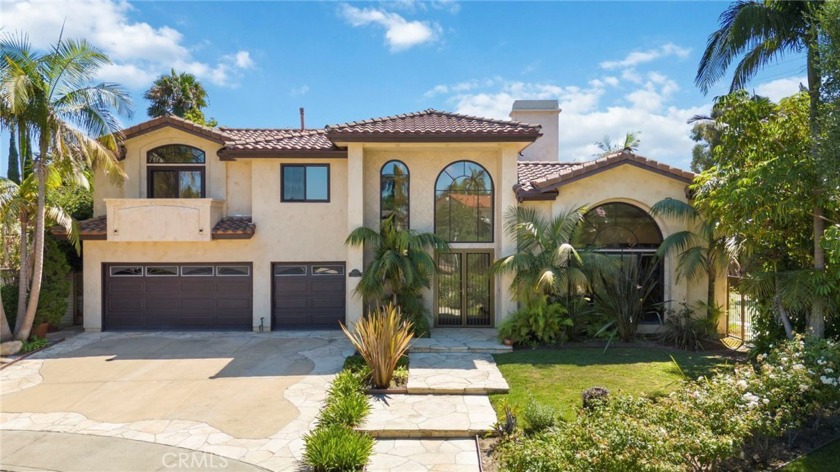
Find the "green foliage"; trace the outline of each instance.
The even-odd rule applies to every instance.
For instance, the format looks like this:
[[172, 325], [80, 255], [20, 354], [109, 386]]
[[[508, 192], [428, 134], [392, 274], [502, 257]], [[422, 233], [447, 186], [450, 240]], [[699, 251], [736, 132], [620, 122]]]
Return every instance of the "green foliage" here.
[[639, 323], [645, 315], [659, 308], [650, 305], [648, 300], [658, 283], [655, 276], [656, 263], [649, 264], [645, 267], [640, 267], [641, 263], [634, 258], [628, 258], [622, 264], [622, 269], [613, 274], [605, 276], [602, 282], [596, 286], [594, 308], [595, 312], [605, 318], [608, 322], [599, 330], [603, 333], [617, 334], [622, 341], [629, 342], [634, 340]]
[[630, 149], [632, 152], [638, 150], [640, 143], [639, 135], [642, 133], [639, 131], [629, 131], [626, 134], [623, 142], [612, 142], [609, 136], [604, 136], [603, 140], [593, 143], [600, 150], [592, 156], [596, 157], [604, 157], [621, 151], [625, 149]]
[[34, 336], [25, 342], [23, 344], [20, 351], [22, 353], [28, 353], [48, 346], [49, 344], [46, 338], [41, 338]]
[[346, 426], [338, 424], [334, 424], [324, 427], [320, 427], [303, 436], [305, 448], [303, 458], [305, 463], [315, 472], [340, 472], [361, 471], [366, 463], [373, 450], [374, 440], [370, 435], [356, 431]]
[[697, 316], [694, 309], [686, 303], [682, 302], [678, 310], [670, 310], [666, 313], [663, 327], [664, 329], [661, 339], [663, 343], [682, 349], [696, 351], [703, 350], [703, 341], [713, 338], [716, 332], [714, 324], [705, 316]]
[[329, 426], [330, 425], [343, 425], [351, 427], [359, 426], [364, 420], [369, 413], [371, 408], [366, 394], [360, 391], [354, 391], [352, 392], [334, 396], [321, 413], [319, 420], [319, 425]]
[[559, 421], [559, 416], [557, 410], [553, 407], [549, 405], [540, 403], [531, 397], [522, 412], [522, 417], [525, 423], [523, 429], [526, 434], [533, 434], [542, 432], [557, 425]]
[[516, 206], [508, 209], [505, 218], [505, 231], [517, 240], [517, 252], [495, 261], [491, 267], [492, 272], [504, 274], [512, 273], [511, 290], [520, 301], [528, 303], [531, 299], [547, 296], [554, 298], [582, 295], [590, 290], [592, 280], [600, 274], [616, 270], [616, 261], [610, 257], [592, 250], [577, 250], [572, 243], [573, 238], [585, 211], [582, 207], [569, 210], [549, 219], [541, 217], [534, 208]]
[[504, 320], [498, 329], [498, 335], [500, 339], [510, 339], [516, 343], [525, 344], [551, 344], [565, 342], [568, 338], [567, 332], [574, 323], [568, 316], [568, 311], [561, 303], [549, 303], [546, 296], [532, 300], [530, 304], [514, 313]]
[[[364, 359], [359, 354], [355, 354], [346, 358], [344, 364], [343, 369], [361, 375], [365, 380], [369, 379], [371, 373], [370, 368]], [[407, 383], [409, 368], [409, 359], [408, 355], [403, 355], [398, 361], [394, 372], [393, 383], [399, 386], [405, 385]]]
[[399, 229], [393, 215], [382, 221], [379, 231], [363, 227], [355, 229], [346, 239], [345, 244], [351, 246], [364, 246], [373, 256], [357, 286], [355, 292], [370, 303], [376, 305], [385, 303], [389, 301], [398, 304], [411, 321], [415, 336], [421, 337], [428, 334], [428, 311], [423, 303], [421, 293], [423, 289], [430, 288], [432, 276], [437, 272], [437, 265], [431, 252], [445, 252], [449, 249], [447, 243], [437, 235], [430, 233], [420, 233], [411, 230]]
[[183, 72], [177, 74], [173, 67], [169, 75], [164, 74], [157, 78], [150, 89], [145, 92], [144, 98], [150, 102], [147, 112], [148, 116], [153, 118], [169, 114], [177, 116], [201, 125], [213, 127], [218, 124], [215, 119], [206, 120], [203, 111], [207, 104], [207, 93], [203, 86], [194, 75]]
[[18, 184], [21, 182], [19, 155], [15, 136], [16, 132], [13, 125], [9, 130], [10, 134], [10, 138], [8, 160], [8, 167], [6, 177], [10, 180]]
[[836, 409], [840, 400], [840, 381], [836, 370], [840, 364], [840, 346], [832, 341], [808, 341], [798, 338], [778, 346], [770, 355], [759, 357], [756, 364], [741, 364], [732, 371], [686, 382], [671, 395], [657, 398], [620, 395], [590, 410], [584, 410], [562, 428], [551, 428], [531, 436], [518, 437], [501, 444], [500, 453], [503, 466], [510, 470], [570, 471], [599, 470], [715, 470], [742, 454], [761, 458], [769, 439], [780, 438], [788, 432], [800, 428], [814, 415], [825, 409]]
[[0, 291], [2, 291], [2, 301], [4, 310], [10, 327], [14, 327], [16, 322], [19, 290], [18, 284], [9, 284], [0, 286]]
[[69, 296], [71, 288], [71, 283], [68, 277], [70, 273], [70, 267], [67, 262], [65, 255], [54, 238], [45, 235], [45, 248], [43, 278], [40, 297], [35, 319], [35, 324], [46, 322], [58, 326], [67, 310]]
[[341, 328], [358, 352], [365, 360], [371, 371], [371, 382], [375, 388], [389, 388], [395, 370], [400, 359], [407, 352], [413, 337], [411, 322], [404, 319], [398, 307], [392, 304], [388, 304], [377, 309], [368, 314], [356, 323], [352, 334], [342, 323]]

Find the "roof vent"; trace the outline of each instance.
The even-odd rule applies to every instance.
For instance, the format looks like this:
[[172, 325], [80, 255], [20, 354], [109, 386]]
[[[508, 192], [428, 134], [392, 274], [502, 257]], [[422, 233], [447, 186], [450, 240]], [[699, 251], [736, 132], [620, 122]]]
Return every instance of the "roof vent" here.
[[622, 153], [626, 155], [628, 154], [632, 154], [632, 148], [628, 147], [625, 147], [622, 151]]
[[299, 109], [300, 117], [300, 130], [303, 131], [305, 130], [305, 114], [304, 107], [300, 107]]

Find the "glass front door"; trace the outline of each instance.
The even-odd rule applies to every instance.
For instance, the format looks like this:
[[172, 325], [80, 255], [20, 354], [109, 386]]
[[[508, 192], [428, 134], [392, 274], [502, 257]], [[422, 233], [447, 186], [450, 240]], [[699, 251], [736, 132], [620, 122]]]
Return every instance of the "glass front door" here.
[[436, 327], [492, 327], [493, 302], [492, 291], [493, 278], [488, 269], [492, 261], [492, 252], [486, 251], [465, 250], [438, 254], [439, 271], [436, 284]]

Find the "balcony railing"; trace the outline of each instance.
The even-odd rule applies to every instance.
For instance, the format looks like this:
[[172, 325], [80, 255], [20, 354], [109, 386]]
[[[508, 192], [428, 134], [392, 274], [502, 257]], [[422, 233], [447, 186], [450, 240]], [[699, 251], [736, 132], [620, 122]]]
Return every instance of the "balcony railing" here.
[[107, 214], [107, 240], [118, 242], [180, 242], [211, 241], [213, 228], [223, 215], [224, 201], [208, 198], [198, 199], [105, 199]]

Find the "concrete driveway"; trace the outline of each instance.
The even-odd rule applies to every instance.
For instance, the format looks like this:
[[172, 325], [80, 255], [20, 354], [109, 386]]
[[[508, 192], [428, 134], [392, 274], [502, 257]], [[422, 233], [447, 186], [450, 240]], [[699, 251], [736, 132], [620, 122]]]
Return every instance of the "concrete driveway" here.
[[341, 333], [324, 332], [268, 333], [115, 333], [83, 334], [0, 371], [2, 386], [0, 429], [61, 432], [98, 435], [137, 440], [208, 452], [277, 470], [290, 470], [300, 455], [301, 437], [309, 428], [323, 400], [325, 387], [351, 349]]

